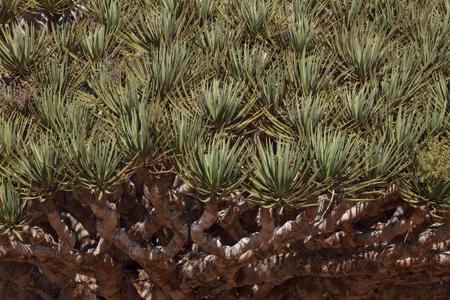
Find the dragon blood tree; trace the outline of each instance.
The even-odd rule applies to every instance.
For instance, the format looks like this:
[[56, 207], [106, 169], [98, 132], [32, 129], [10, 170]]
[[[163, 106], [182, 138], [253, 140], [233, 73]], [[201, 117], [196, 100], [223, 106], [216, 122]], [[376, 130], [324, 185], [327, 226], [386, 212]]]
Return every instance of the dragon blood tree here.
[[450, 2], [446, 0], [216, 0], [29, 0], [2, 0], [0, 8], [0, 299], [176, 299], [445, 299], [450, 293], [450, 25]]

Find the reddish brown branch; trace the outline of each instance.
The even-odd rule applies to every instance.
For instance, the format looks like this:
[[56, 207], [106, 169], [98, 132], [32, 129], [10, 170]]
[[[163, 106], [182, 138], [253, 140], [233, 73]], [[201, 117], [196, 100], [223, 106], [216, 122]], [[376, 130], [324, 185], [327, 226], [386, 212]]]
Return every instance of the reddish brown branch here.
[[419, 247], [424, 248], [429, 248], [430, 246], [439, 242], [444, 242], [448, 240], [450, 240], [450, 221], [449, 223], [446, 219], [447, 222], [443, 224], [436, 228], [427, 229], [427, 230], [420, 234], [418, 241], [418, 243]]
[[61, 246], [60, 249], [63, 254], [68, 254], [74, 247], [76, 243], [76, 237], [62, 219], [61, 215], [55, 206], [56, 201], [58, 201], [62, 193], [52, 193], [47, 199], [42, 206], [44, 211], [51, 226], [55, 231], [60, 241]]
[[144, 220], [136, 223], [130, 228], [129, 233], [131, 236], [141, 242], [145, 243], [148, 239], [150, 237], [154, 235], [161, 227], [161, 226], [158, 222], [155, 209], [153, 208], [146, 216]]
[[93, 255], [98, 255], [106, 253], [109, 249], [111, 245], [111, 242], [114, 229], [118, 226], [118, 215], [114, 204], [109, 202], [104, 199], [92, 199], [89, 204], [91, 211], [96, 217], [99, 221], [97, 225], [97, 231], [100, 236], [101, 237], [95, 250]]
[[230, 236], [233, 240], [234, 243], [243, 237], [248, 236], [248, 232], [243, 228], [240, 218], [242, 214], [252, 207], [250, 203], [244, 199], [239, 200], [240, 195], [238, 195], [235, 200], [236, 204], [232, 204], [225, 209], [221, 210], [218, 214], [218, 225], [225, 229]]
[[[450, 265], [450, 252], [436, 253], [429, 253], [423, 256], [416, 253], [411, 253], [404, 255], [406, 253], [401, 245], [393, 245], [390, 251], [374, 250], [346, 255], [334, 256], [333, 257], [315, 253], [310, 255], [300, 254], [290, 254], [282, 256], [274, 256], [267, 260], [255, 262], [243, 268], [237, 281], [242, 286], [251, 285], [262, 282], [270, 282], [275, 279], [282, 282], [290, 278], [301, 276], [339, 277], [341, 276], [370, 274], [374, 272], [380, 272], [392, 268], [398, 268], [397, 270], [404, 268], [411, 268], [418, 267], [429, 264], [431, 265], [446, 266]], [[401, 257], [393, 259], [396, 255]]]
[[397, 221], [393, 221], [389, 222], [381, 229], [377, 230], [367, 233], [361, 234], [357, 236], [358, 241], [359, 245], [364, 244], [370, 245], [393, 240], [396, 236], [402, 235], [413, 229], [413, 227], [419, 224], [424, 220], [426, 215], [426, 211], [419, 209], [415, 209], [411, 216], [408, 218], [403, 218]]

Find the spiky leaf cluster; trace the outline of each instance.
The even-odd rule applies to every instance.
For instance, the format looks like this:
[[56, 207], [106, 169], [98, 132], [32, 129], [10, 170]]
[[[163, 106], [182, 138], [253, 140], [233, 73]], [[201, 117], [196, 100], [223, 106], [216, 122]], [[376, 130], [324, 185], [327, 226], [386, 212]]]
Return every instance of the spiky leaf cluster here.
[[[393, 185], [400, 187], [406, 201], [440, 211], [448, 208], [448, 164], [435, 162], [448, 159], [449, 113], [450, 44], [449, 7], [446, 1], [386, 0], [318, 1], [283, 0], [245, 1], [184, 0], [138, 1], [90, 0], [83, 4], [78, 1], [36, 1], [24, 6], [17, 1], [3, 1], [0, 7], [0, 59], [1, 93], [0, 161], [2, 178], [12, 178], [14, 185], [36, 197], [59, 189], [70, 190], [81, 186], [106, 193], [143, 167], [155, 172], [175, 172], [197, 192], [193, 194], [206, 201], [227, 200], [234, 191], [241, 191], [262, 206], [281, 205], [299, 206], [316, 204], [318, 194], [329, 193], [344, 199], [372, 199]], [[22, 210], [7, 188], [2, 204], [2, 223], [22, 221]], [[26, 18], [28, 12], [40, 12], [40, 19], [31, 21]]]

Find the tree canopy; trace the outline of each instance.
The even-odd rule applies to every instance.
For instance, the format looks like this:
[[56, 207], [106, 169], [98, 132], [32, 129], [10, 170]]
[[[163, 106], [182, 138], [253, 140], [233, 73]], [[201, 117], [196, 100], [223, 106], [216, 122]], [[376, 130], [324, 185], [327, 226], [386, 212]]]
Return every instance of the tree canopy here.
[[[251, 267], [275, 256], [329, 248], [347, 247], [359, 255], [371, 245], [381, 245], [384, 250], [398, 237], [410, 234], [422, 255], [432, 241], [420, 234], [438, 227], [435, 242], [447, 242], [450, 204], [450, 91], [450, 1], [392, 0], [291, 0], [187, 0], [133, 1], [103, 0], [4, 0], [0, 5], [0, 259], [34, 263], [58, 288], [67, 289], [55, 273], [59, 254], [70, 266], [70, 281], [87, 284], [76, 276], [94, 276], [97, 288], [88, 288], [91, 294], [117, 300], [125, 294], [110, 287], [116, 282], [98, 269], [121, 279], [127, 267], [143, 271], [153, 287], [153, 295], [163, 294], [174, 299], [222, 297], [231, 290], [245, 298], [269, 294], [275, 287], [303, 274], [299, 271], [274, 281], [275, 273], [251, 275]], [[32, 248], [30, 257], [20, 251], [25, 244]], [[307, 244], [313, 238], [328, 239], [326, 243]], [[76, 228], [80, 228], [88, 238], [82, 239]], [[279, 267], [286, 270], [289, 257]]]

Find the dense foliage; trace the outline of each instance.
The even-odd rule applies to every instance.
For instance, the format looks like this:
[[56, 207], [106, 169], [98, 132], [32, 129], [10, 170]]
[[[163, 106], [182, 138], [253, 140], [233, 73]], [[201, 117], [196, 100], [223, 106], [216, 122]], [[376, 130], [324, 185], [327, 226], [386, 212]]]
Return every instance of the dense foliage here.
[[[276, 235], [310, 211], [317, 211], [308, 224], [335, 216], [333, 228], [322, 227], [316, 232], [307, 229], [307, 235], [329, 237], [332, 232], [348, 231], [340, 216], [355, 206], [365, 207], [392, 198], [396, 201], [391, 215], [378, 214], [385, 225], [410, 221], [408, 231], [427, 228], [414, 218], [423, 211], [422, 220], [447, 228], [450, 204], [450, 90], [450, 2], [446, 0], [341, 0], [227, 0], [159, 0], [83, 0], [3, 0], [0, 4], [0, 175], [0, 247], [0, 258], [31, 262], [55, 284], [65, 290], [48, 260], [61, 254], [74, 271], [69, 280], [87, 285], [79, 275], [96, 277], [98, 287], [87, 289], [97, 296], [120, 299], [125, 294], [102, 282], [101, 270], [107, 257], [114, 262], [112, 269], [145, 270], [154, 293], [177, 299], [202, 297], [251, 293], [237, 288], [259, 286], [249, 297], [265, 295], [298, 273], [266, 287], [267, 279], [242, 279], [254, 261], [271, 257], [257, 251], [278, 255], [303, 252], [290, 249], [291, 244], [306, 237], [282, 238]], [[7, 251], [21, 245], [36, 245], [57, 251], [41, 261], [38, 254], [15, 256]], [[360, 244], [385, 244], [407, 231], [388, 236], [381, 235]], [[379, 230], [375, 217], [356, 231]], [[87, 242], [74, 234], [76, 226], [89, 234]], [[244, 206], [249, 215], [233, 214]], [[171, 283], [168, 277], [176, 277], [182, 284]], [[234, 217], [227, 221], [219, 211]], [[444, 234], [439, 241], [444, 243], [450, 236]]]

